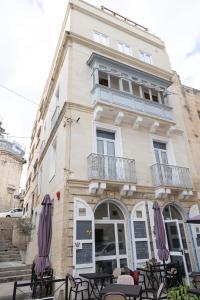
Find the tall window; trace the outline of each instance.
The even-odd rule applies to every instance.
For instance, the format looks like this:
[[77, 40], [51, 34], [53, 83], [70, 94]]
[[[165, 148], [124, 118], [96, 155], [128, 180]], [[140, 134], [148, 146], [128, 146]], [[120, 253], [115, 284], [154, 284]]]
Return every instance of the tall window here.
[[58, 86], [55, 94], [57, 101], [59, 101], [60, 93], [60, 87]]
[[51, 154], [50, 167], [49, 176], [49, 180], [53, 179], [54, 175], [55, 177], [56, 171], [56, 155], [57, 145], [57, 141], [56, 138], [52, 144], [51, 149]]
[[42, 164], [39, 169], [38, 182], [38, 195], [42, 194], [41, 193], [42, 185], [42, 175], [43, 171]]
[[135, 258], [137, 262], [137, 263], [141, 263], [149, 259], [150, 257], [150, 245], [148, 231], [146, 208], [144, 201], [143, 203], [138, 204], [134, 210], [133, 215], [133, 231], [135, 247], [134, 246], [135, 252]]
[[93, 37], [94, 41], [104, 45], [107, 46], [109, 45], [109, 40], [108, 36], [107, 36], [104, 34], [97, 32], [93, 32]]
[[124, 43], [120, 42], [118, 42], [118, 49], [119, 51], [124, 53], [128, 55], [132, 55], [132, 52], [130, 46]]
[[140, 52], [140, 59], [145, 62], [151, 64], [152, 64], [152, 56], [149, 54], [145, 52], [141, 51]]

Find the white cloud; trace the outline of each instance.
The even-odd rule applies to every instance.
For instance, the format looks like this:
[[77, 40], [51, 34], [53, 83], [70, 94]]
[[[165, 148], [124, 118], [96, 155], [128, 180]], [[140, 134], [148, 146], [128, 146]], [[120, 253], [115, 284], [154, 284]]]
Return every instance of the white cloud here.
[[[0, 4], [0, 47], [1, 51], [0, 60], [0, 83], [5, 85], [34, 100], [39, 103], [43, 88], [50, 68], [60, 29], [67, 6], [67, 0], [56, 1], [52, 0], [23, 0], [19, 1], [3, 0]], [[194, 49], [195, 45], [199, 45], [197, 39], [200, 33], [200, 20], [199, 16], [200, 6], [200, 0], [169, 0], [165, 1], [155, 0], [125, 0], [121, 1], [101, 0], [89, 0], [90, 3], [98, 6], [103, 5], [149, 28], [151, 32], [159, 36], [165, 41], [172, 66], [180, 75], [184, 83], [192, 86], [196, 88], [200, 88], [198, 71], [198, 67], [200, 60], [200, 56], [198, 53], [188, 56]], [[30, 136], [32, 127], [34, 120], [37, 107], [0, 88], [0, 113], [6, 126], [6, 130], [13, 136]], [[18, 140], [24, 144], [28, 147], [29, 141], [23, 139]]]

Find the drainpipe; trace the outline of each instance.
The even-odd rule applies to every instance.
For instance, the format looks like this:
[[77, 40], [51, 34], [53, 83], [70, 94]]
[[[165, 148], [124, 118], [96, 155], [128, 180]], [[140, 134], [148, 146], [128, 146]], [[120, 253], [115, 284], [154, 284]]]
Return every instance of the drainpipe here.
[[128, 213], [128, 228], [131, 244], [131, 266], [134, 271], [135, 269], [134, 258], [133, 243], [133, 232], [131, 228], [132, 228], [131, 225], [132, 227], [131, 218], [131, 213]]

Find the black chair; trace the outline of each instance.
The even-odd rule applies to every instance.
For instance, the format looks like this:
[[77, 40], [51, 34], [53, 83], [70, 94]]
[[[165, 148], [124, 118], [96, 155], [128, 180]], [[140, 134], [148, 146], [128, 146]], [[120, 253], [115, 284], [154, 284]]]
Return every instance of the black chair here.
[[46, 270], [41, 277], [35, 273], [35, 265], [33, 262], [32, 267], [31, 281], [32, 297], [33, 299], [37, 297], [35, 296], [39, 296], [41, 298], [42, 296], [46, 297], [47, 296], [51, 296], [53, 292], [53, 283], [49, 281], [53, 280], [53, 269]]
[[125, 300], [127, 299], [125, 295], [123, 293], [119, 293], [118, 291], [118, 293], [114, 292], [110, 293], [108, 293], [103, 296], [103, 300]]
[[179, 262], [175, 262], [177, 263], [172, 263], [166, 264], [165, 269], [165, 273], [164, 277], [165, 283], [166, 288], [176, 287], [183, 284], [183, 280], [182, 277], [183, 271], [181, 266]]
[[89, 283], [88, 281], [84, 281], [80, 278], [74, 278], [72, 275], [68, 274], [67, 275], [70, 283], [70, 287], [69, 300], [71, 299], [72, 291], [75, 295], [75, 300], [77, 299], [77, 296], [80, 292], [81, 294], [82, 300], [84, 300], [83, 292], [86, 291], [87, 291], [87, 299], [89, 299]]

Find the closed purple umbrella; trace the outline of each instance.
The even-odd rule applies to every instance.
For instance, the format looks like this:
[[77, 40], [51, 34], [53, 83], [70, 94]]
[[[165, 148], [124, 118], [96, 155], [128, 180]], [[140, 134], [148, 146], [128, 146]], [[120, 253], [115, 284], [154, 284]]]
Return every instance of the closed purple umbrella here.
[[51, 266], [51, 264], [49, 258], [50, 247], [51, 243], [52, 233], [52, 211], [51, 213], [52, 203], [49, 195], [47, 193], [44, 198], [42, 202], [43, 207], [40, 215], [38, 231], [38, 255], [34, 262], [35, 264], [35, 273], [42, 276], [43, 274], [46, 270], [50, 270]]
[[169, 252], [167, 248], [166, 247], [166, 238], [164, 225], [159, 204], [155, 201], [153, 205], [154, 213], [154, 228], [156, 239], [156, 245], [158, 252], [158, 256], [160, 260], [164, 261], [168, 260], [169, 256]]

